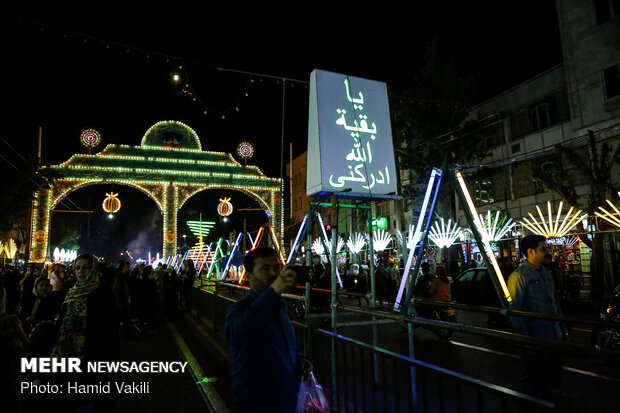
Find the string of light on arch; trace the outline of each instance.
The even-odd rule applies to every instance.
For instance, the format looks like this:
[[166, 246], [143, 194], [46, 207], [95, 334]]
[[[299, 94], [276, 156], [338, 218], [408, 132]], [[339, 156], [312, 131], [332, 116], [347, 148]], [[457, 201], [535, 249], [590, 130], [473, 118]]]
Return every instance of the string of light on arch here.
[[[100, 38], [82, 33], [71, 31], [19, 16], [13, 16], [19, 24], [26, 22], [37, 27], [40, 33], [55, 33], [62, 34], [57, 38], [65, 40], [79, 39], [82, 44], [103, 46], [103, 50], [118, 49], [129, 55], [141, 55], [146, 59], [153, 61], [159, 59], [167, 64], [176, 63], [175, 71], [180, 70], [183, 74], [183, 78], [178, 78], [178, 83], [184, 86], [176, 94], [187, 97], [200, 106], [204, 116], [215, 115], [222, 119], [226, 119], [230, 115], [240, 111], [242, 107], [241, 102], [250, 96], [250, 88], [254, 85], [271, 83], [277, 85], [284, 84], [290, 88], [300, 87], [308, 89], [309, 81], [294, 79], [271, 75], [248, 72], [226, 68], [210, 63], [186, 59], [182, 57], [157, 51], [146, 49], [123, 43]], [[187, 67], [187, 63], [191, 63], [209, 67], [220, 72], [231, 72], [246, 76], [248, 79], [234, 103], [225, 109], [216, 108], [206, 105], [192, 84]]]

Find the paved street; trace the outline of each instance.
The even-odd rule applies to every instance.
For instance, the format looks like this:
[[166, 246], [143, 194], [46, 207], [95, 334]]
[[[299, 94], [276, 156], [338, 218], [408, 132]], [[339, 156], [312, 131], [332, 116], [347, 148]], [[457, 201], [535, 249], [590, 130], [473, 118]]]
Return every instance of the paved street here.
[[[182, 313], [177, 319], [161, 321], [158, 325], [150, 327], [138, 325], [135, 337], [129, 339], [121, 334], [121, 355], [123, 360], [136, 361], [188, 361], [187, 372], [178, 374], [119, 374], [112, 377], [118, 382], [149, 382], [149, 394], [130, 394], [118, 399], [115, 406], [103, 412], [166, 412], [225, 411], [230, 397], [229, 355], [222, 329], [214, 331], [205, 322], [209, 315], [195, 311]], [[449, 340], [440, 340], [433, 332], [418, 326], [414, 331], [415, 357], [422, 361], [509, 389], [518, 389], [518, 374], [519, 364], [517, 347], [487, 338], [455, 332]], [[581, 395], [585, 398], [589, 412], [614, 411], [619, 401], [617, 390], [620, 383], [620, 367], [583, 358], [576, 357], [564, 360], [561, 383], [562, 391], [572, 395]], [[377, 325], [376, 346], [401, 354], [408, 355], [409, 340], [406, 329], [395, 323]], [[340, 327], [338, 334], [368, 343], [373, 343], [373, 326], [368, 326]], [[328, 386], [331, 373], [325, 353], [317, 352], [312, 356], [317, 376]], [[486, 315], [467, 311], [459, 311], [458, 318], [460, 323], [476, 326], [485, 326]], [[588, 330], [576, 324], [570, 332], [576, 342], [587, 344]], [[348, 399], [349, 411], [356, 411], [350, 391], [342, 390], [339, 397]], [[406, 406], [411, 397], [403, 381], [400, 404]], [[380, 388], [375, 388], [365, 396], [377, 398], [387, 397]], [[342, 317], [341, 321], [362, 321], [367, 316]], [[357, 299], [344, 298], [343, 305], [357, 305]], [[423, 397], [431, 397], [438, 389], [426, 388]], [[319, 321], [319, 327], [329, 331], [329, 321]], [[339, 362], [340, 373], [352, 369]], [[233, 295], [237, 300], [243, 292], [237, 291]], [[596, 316], [592, 312], [583, 316]]]

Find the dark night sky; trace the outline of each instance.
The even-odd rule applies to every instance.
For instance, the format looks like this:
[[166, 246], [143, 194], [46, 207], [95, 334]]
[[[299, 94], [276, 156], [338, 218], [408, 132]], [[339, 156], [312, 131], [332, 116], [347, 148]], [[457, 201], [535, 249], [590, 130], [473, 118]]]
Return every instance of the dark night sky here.
[[[106, 3], [105, 8], [63, 10], [56, 5], [41, 7], [15, 6], [11, 14], [0, 14], [3, 118], [0, 124], [0, 136], [22, 154], [36, 153], [38, 127], [43, 126], [43, 160], [47, 163], [60, 163], [75, 153], [85, 153], [78, 139], [83, 128], [94, 128], [101, 132], [104, 144], [113, 143], [138, 145], [144, 132], [157, 121], [171, 119], [185, 122], [199, 134], [204, 150], [233, 152], [239, 141], [249, 139], [257, 146], [257, 156], [251, 161], [269, 176], [279, 176], [282, 121], [282, 85], [271, 78], [219, 71], [217, 67], [307, 81], [312, 70], [317, 68], [386, 82], [391, 89], [407, 85], [421, 61], [425, 47], [436, 35], [441, 51], [455, 55], [464, 72], [480, 77], [479, 100], [484, 100], [562, 62], [555, 1], [502, 2], [486, 1], [471, 2], [449, 1], [419, 2], [397, 7], [323, 4], [306, 2], [306, 7], [282, 7], [261, 3], [214, 8], [208, 3], [200, 9], [177, 2], [159, 8], [130, 11]], [[288, 143], [292, 141], [294, 157], [306, 150], [308, 90], [302, 82], [287, 85], [284, 122], [285, 162], [289, 159]], [[170, 78], [181, 62], [175, 58], [182, 57], [195, 93], [208, 109], [207, 116], [202, 105], [176, 93]], [[74, 192], [69, 198], [84, 209], [89, 196], [97, 214], [107, 186], [99, 186]], [[211, 213], [216, 209], [210, 198], [224, 196], [213, 190], [210, 195], [188, 202], [180, 214]], [[140, 227], [149, 227], [152, 213], [140, 213], [140, 219], [117, 224], [113, 232], [140, 233]], [[129, 188], [123, 208], [149, 210], [156, 207], [144, 196]], [[256, 207], [249, 198], [235, 195], [236, 207]], [[160, 225], [149, 237], [156, 248], [161, 248]], [[220, 114], [238, 104], [239, 109], [221, 118]], [[4, 142], [0, 142], [2, 154], [11, 154]], [[132, 243], [130, 234], [119, 243]]]

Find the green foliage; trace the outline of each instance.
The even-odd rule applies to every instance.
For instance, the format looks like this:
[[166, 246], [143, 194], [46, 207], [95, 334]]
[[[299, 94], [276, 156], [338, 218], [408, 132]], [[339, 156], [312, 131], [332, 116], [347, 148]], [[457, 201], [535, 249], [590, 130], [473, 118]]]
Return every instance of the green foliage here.
[[614, 181], [615, 171], [620, 162], [620, 144], [614, 148], [610, 143], [605, 142], [597, 146], [595, 140], [594, 134], [591, 134], [589, 140], [589, 148], [591, 156], [591, 160], [586, 159], [571, 148], [561, 146], [557, 146], [563, 157], [574, 169], [568, 169], [556, 164], [551, 164], [543, 170], [538, 166], [532, 166], [531, 177], [544, 191], [559, 194], [570, 206], [582, 208], [578, 203], [579, 199], [575, 191], [574, 174], [578, 173], [587, 178], [592, 184], [592, 192], [588, 201], [587, 209], [591, 212], [605, 203], [605, 199], [609, 196], [613, 199], [617, 199], [619, 187], [619, 183]]
[[465, 76], [460, 73], [455, 59], [440, 52], [436, 39], [427, 48], [424, 63], [415, 75], [413, 85], [401, 91], [391, 91], [390, 102], [395, 149], [400, 169], [413, 171], [410, 188], [402, 188], [405, 195], [413, 198], [417, 196], [419, 185], [426, 181], [433, 167], [440, 167], [445, 162], [452, 164], [468, 162], [481, 157], [476, 142], [477, 122], [465, 121], [470, 106], [475, 94], [475, 80], [470, 76]]
[[567, 174], [565, 170], [555, 163], [554, 165], [544, 169], [544, 170], [537, 165], [532, 167], [530, 175], [531, 179], [545, 192], [555, 193], [561, 196], [566, 203], [573, 206], [577, 205], [577, 195], [571, 177]]

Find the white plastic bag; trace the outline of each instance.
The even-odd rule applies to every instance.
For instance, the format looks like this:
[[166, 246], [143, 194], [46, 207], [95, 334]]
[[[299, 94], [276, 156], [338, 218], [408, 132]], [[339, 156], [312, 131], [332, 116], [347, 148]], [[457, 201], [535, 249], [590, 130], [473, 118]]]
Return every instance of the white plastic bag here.
[[300, 386], [297, 407], [295, 413], [329, 413], [330, 411], [326, 396], [323, 391], [321, 386], [317, 383], [313, 373], [311, 371], [309, 379], [302, 379]]

